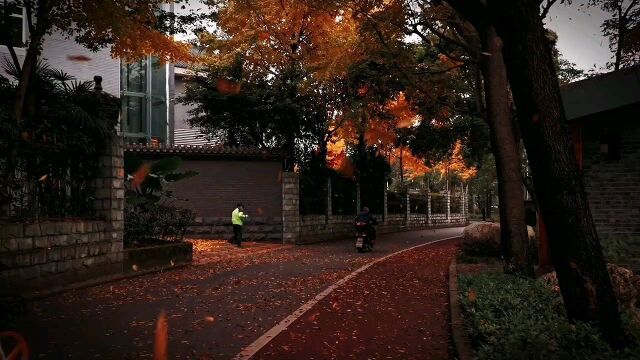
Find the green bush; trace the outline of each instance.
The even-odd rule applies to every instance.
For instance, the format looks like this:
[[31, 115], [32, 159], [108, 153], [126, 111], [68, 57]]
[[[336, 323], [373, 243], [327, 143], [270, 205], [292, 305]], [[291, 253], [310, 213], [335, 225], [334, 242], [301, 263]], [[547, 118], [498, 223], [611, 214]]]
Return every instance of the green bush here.
[[636, 359], [636, 347], [622, 351], [613, 351], [602, 338], [598, 330], [585, 323], [570, 324], [567, 320], [560, 297], [554, 293], [543, 283], [500, 273], [487, 273], [460, 277], [460, 298], [464, 313], [466, 326], [479, 359]]
[[603, 252], [608, 262], [615, 263], [628, 263], [631, 259], [640, 257], [640, 238], [627, 235], [619, 235], [615, 237], [602, 237], [600, 240]]
[[155, 204], [148, 204], [144, 207], [135, 207], [128, 204], [125, 209], [125, 222], [124, 245], [127, 247], [160, 241], [178, 242], [183, 240], [187, 227], [192, 224], [195, 218], [195, 213], [189, 209], [180, 208]]
[[43, 62], [38, 63], [31, 87], [36, 90], [28, 98], [23, 120], [16, 121], [14, 108], [20, 71], [9, 62], [0, 60], [0, 175], [0, 203], [9, 205], [3, 207], [1, 216], [11, 221], [25, 221], [34, 219], [76, 217], [90, 218], [96, 216], [93, 206], [93, 188], [91, 184], [98, 174], [101, 154], [114, 135], [119, 115], [119, 100], [108, 94], [95, 91], [92, 82], [82, 82], [59, 70], [53, 69]]
[[195, 220], [195, 214], [192, 210], [175, 206], [179, 202], [170, 188], [171, 184], [197, 175], [195, 171], [178, 172], [182, 160], [177, 157], [164, 158], [151, 163], [146, 163], [135, 154], [125, 153], [124, 169], [126, 174], [125, 188], [126, 192], [124, 246], [129, 247], [144, 244], [155, 243], [159, 241], [182, 241], [188, 227]]
[[500, 244], [492, 239], [487, 239], [483, 240], [477, 240], [464, 242], [460, 246], [462, 253], [468, 256], [479, 257], [488, 257], [499, 258], [501, 254]]

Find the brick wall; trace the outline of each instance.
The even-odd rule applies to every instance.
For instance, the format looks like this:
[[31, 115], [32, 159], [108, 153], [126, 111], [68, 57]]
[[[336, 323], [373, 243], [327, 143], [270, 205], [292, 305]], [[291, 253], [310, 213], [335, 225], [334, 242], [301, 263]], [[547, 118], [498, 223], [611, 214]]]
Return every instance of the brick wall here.
[[122, 140], [118, 136], [100, 159], [100, 174], [93, 184], [95, 191], [94, 208], [98, 214], [97, 219], [85, 220], [45, 221], [29, 223], [1, 224], [0, 230], [0, 293], [17, 293], [25, 290], [62, 285], [122, 271], [123, 251], [123, 216], [124, 198]]
[[[584, 172], [584, 178], [590, 206], [599, 235], [607, 237], [624, 237], [629, 236], [640, 238], [640, 124], [637, 117], [640, 112], [640, 105], [586, 119], [583, 123], [582, 133]], [[612, 129], [620, 133], [620, 160], [609, 160], [601, 151], [600, 142], [601, 136], [606, 129]]]

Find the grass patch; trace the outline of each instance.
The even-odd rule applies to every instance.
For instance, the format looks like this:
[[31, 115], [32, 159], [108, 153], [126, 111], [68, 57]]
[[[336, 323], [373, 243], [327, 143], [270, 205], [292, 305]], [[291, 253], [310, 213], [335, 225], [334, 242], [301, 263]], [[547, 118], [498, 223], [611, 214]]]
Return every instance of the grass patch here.
[[460, 299], [464, 314], [466, 327], [479, 359], [608, 359], [637, 359], [640, 348], [636, 340], [627, 349], [620, 351], [613, 351], [603, 339], [598, 330], [585, 323], [570, 324], [567, 320], [559, 295], [555, 294], [544, 284], [537, 281], [499, 273], [486, 273], [478, 275], [461, 275], [459, 280], [460, 284]]

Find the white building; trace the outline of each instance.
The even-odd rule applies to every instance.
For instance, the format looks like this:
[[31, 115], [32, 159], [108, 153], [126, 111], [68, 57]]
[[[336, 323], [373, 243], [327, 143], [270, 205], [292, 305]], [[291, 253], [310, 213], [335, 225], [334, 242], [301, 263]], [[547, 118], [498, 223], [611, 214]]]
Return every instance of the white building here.
[[[103, 90], [122, 99], [121, 130], [127, 142], [149, 144], [153, 143], [174, 144], [174, 129], [176, 129], [178, 144], [197, 144], [206, 143], [198, 136], [199, 132], [188, 127], [186, 120], [188, 108], [175, 102], [184, 91], [185, 81], [184, 77], [185, 69], [171, 64], [164, 64], [152, 57], [130, 64], [111, 57], [109, 48], [94, 52], [76, 43], [73, 39], [68, 39], [58, 32], [45, 37], [41, 58], [53, 68], [61, 70], [73, 76], [80, 81], [92, 81], [97, 74], [103, 78]], [[28, 27], [24, 11], [12, 14], [11, 19], [16, 29], [14, 43], [25, 43], [28, 38]], [[24, 62], [25, 48], [15, 47], [19, 60]], [[0, 57], [9, 57], [9, 50], [0, 44]]]

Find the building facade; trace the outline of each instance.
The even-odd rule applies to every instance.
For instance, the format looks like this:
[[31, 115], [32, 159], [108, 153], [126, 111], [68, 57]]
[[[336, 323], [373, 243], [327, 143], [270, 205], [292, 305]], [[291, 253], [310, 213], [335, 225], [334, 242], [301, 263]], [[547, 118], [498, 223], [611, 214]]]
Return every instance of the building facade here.
[[623, 240], [629, 238], [640, 240], [640, 66], [613, 72], [570, 84], [562, 88], [564, 107], [570, 125], [579, 166], [582, 170], [591, 211], [600, 236]]
[[[174, 66], [149, 56], [134, 63], [129, 63], [111, 56], [109, 49], [104, 49], [94, 52], [78, 44], [72, 39], [58, 32], [54, 32], [44, 38], [41, 59], [53, 69], [60, 70], [72, 76], [79, 81], [92, 81], [95, 75], [101, 76], [103, 80], [102, 85], [104, 91], [122, 99], [122, 107], [120, 129], [127, 143], [158, 144], [168, 144], [172, 143], [173, 109], [175, 92], [173, 88]], [[15, 10], [11, 17], [12, 24], [15, 26], [13, 44], [19, 44], [14, 47], [20, 62], [24, 61], [27, 48], [18, 46], [28, 41], [28, 28], [25, 10]], [[9, 58], [9, 50], [0, 44], [0, 58]]]

